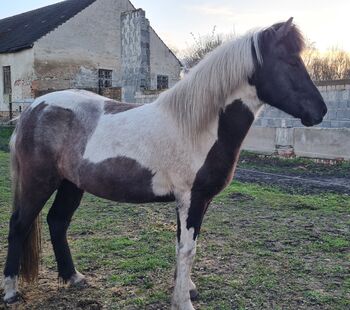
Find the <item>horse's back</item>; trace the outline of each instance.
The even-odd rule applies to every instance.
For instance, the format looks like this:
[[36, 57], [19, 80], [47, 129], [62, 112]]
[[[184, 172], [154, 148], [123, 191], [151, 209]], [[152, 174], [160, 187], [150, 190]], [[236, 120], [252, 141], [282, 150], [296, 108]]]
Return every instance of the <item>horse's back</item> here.
[[79, 113], [83, 114], [95, 112], [101, 112], [98, 114], [114, 114], [123, 112], [127, 110], [135, 108], [141, 106], [137, 104], [124, 103], [104, 97], [92, 92], [83, 90], [73, 89], [69, 89], [50, 93], [37, 98], [28, 109], [32, 110], [42, 103], [44, 103], [49, 106], [66, 109]]
[[88, 91], [75, 89], [70, 89], [66, 90], [58, 91], [46, 94], [35, 99], [35, 101], [28, 107], [33, 109], [42, 102], [44, 102], [49, 105], [53, 105], [59, 107], [71, 109], [77, 108], [80, 104], [84, 104], [84, 102], [94, 102], [95, 105], [102, 107], [103, 103], [106, 99], [106, 98], [97, 94]]
[[[118, 102], [88, 91], [71, 89], [73, 90], [66, 90], [50, 93], [37, 98], [22, 114], [17, 125], [17, 131], [32, 132], [31, 139], [43, 139], [48, 136], [54, 140], [65, 137], [71, 132], [77, 135], [85, 135], [90, 133], [95, 128], [100, 117], [105, 114], [113, 114], [120, 113], [139, 106], [135, 104], [127, 104]], [[30, 141], [32, 144], [34, 141]]]
[[72, 130], [77, 129], [73, 127], [82, 127], [83, 123], [88, 123], [99, 117], [103, 108], [102, 100], [96, 95], [86, 92], [73, 91], [68, 90], [51, 93], [37, 98], [21, 115], [16, 127], [16, 144], [27, 145], [31, 148], [36, 148], [40, 145], [50, 146], [57, 146], [62, 144]]
[[65, 90], [51, 93], [37, 98], [21, 115], [18, 121], [14, 135], [12, 140], [13, 148], [19, 156], [21, 155], [35, 159], [40, 158], [50, 158], [56, 161], [61, 161], [68, 160], [72, 163], [72, 158], [76, 157], [82, 154], [89, 138], [97, 126], [101, 116], [108, 113], [112, 114], [119, 113], [138, 106], [120, 103], [87, 91], [77, 90]]

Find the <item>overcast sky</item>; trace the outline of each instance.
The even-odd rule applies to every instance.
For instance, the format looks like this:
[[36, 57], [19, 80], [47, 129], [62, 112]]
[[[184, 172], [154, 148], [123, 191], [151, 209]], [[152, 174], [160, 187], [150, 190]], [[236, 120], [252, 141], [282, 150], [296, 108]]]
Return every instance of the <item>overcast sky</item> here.
[[[218, 33], [232, 33], [241, 34], [250, 29], [258, 27], [264, 27], [279, 21], [285, 20], [292, 16], [305, 34], [310, 40], [315, 42], [319, 49], [324, 50], [329, 47], [336, 46], [350, 51], [350, 0], [319, 0], [315, 1], [297, 0], [282, 1], [278, 0], [131, 0], [135, 7], [144, 9], [153, 27], [167, 44], [180, 50], [192, 43], [191, 32], [197, 35], [210, 33], [215, 25]], [[9, 16], [60, 1], [56, 0], [0, 0], [1, 5], [0, 18]]]

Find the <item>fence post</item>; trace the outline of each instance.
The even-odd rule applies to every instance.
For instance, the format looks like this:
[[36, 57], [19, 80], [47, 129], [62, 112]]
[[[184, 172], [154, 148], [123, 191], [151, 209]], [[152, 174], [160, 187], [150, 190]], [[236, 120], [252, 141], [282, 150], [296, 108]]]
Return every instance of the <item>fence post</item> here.
[[13, 112], [12, 108], [13, 110], [12, 100], [10, 100], [9, 103], [9, 117], [11, 121], [13, 118]]
[[291, 128], [286, 127], [282, 128], [276, 128], [276, 141], [275, 139], [277, 153], [282, 156], [289, 157], [294, 155], [294, 128]]

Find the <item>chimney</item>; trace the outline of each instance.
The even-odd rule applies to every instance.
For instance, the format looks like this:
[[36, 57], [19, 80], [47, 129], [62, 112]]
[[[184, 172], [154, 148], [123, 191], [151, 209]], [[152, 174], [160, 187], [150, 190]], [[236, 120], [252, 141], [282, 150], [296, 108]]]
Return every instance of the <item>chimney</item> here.
[[122, 13], [121, 18], [121, 29], [122, 63], [122, 86], [123, 90], [122, 97], [125, 102], [135, 102], [135, 93], [150, 88], [150, 39], [149, 22], [145, 16], [145, 12], [141, 9], [134, 10]]

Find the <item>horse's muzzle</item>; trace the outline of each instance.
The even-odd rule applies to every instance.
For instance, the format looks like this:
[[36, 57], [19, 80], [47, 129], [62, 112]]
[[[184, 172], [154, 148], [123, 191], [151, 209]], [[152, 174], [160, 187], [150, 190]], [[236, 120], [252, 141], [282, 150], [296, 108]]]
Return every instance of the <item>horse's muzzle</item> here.
[[319, 124], [323, 121], [324, 116], [326, 115], [328, 110], [326, 105], [323, 100], [319, 103], [319, 106], [317, 110], [318, 111], [310, 112], [305, 112], [303, 116], [302, 118], [301, 116], [301, 121], [303, 125], [309, 127]]

